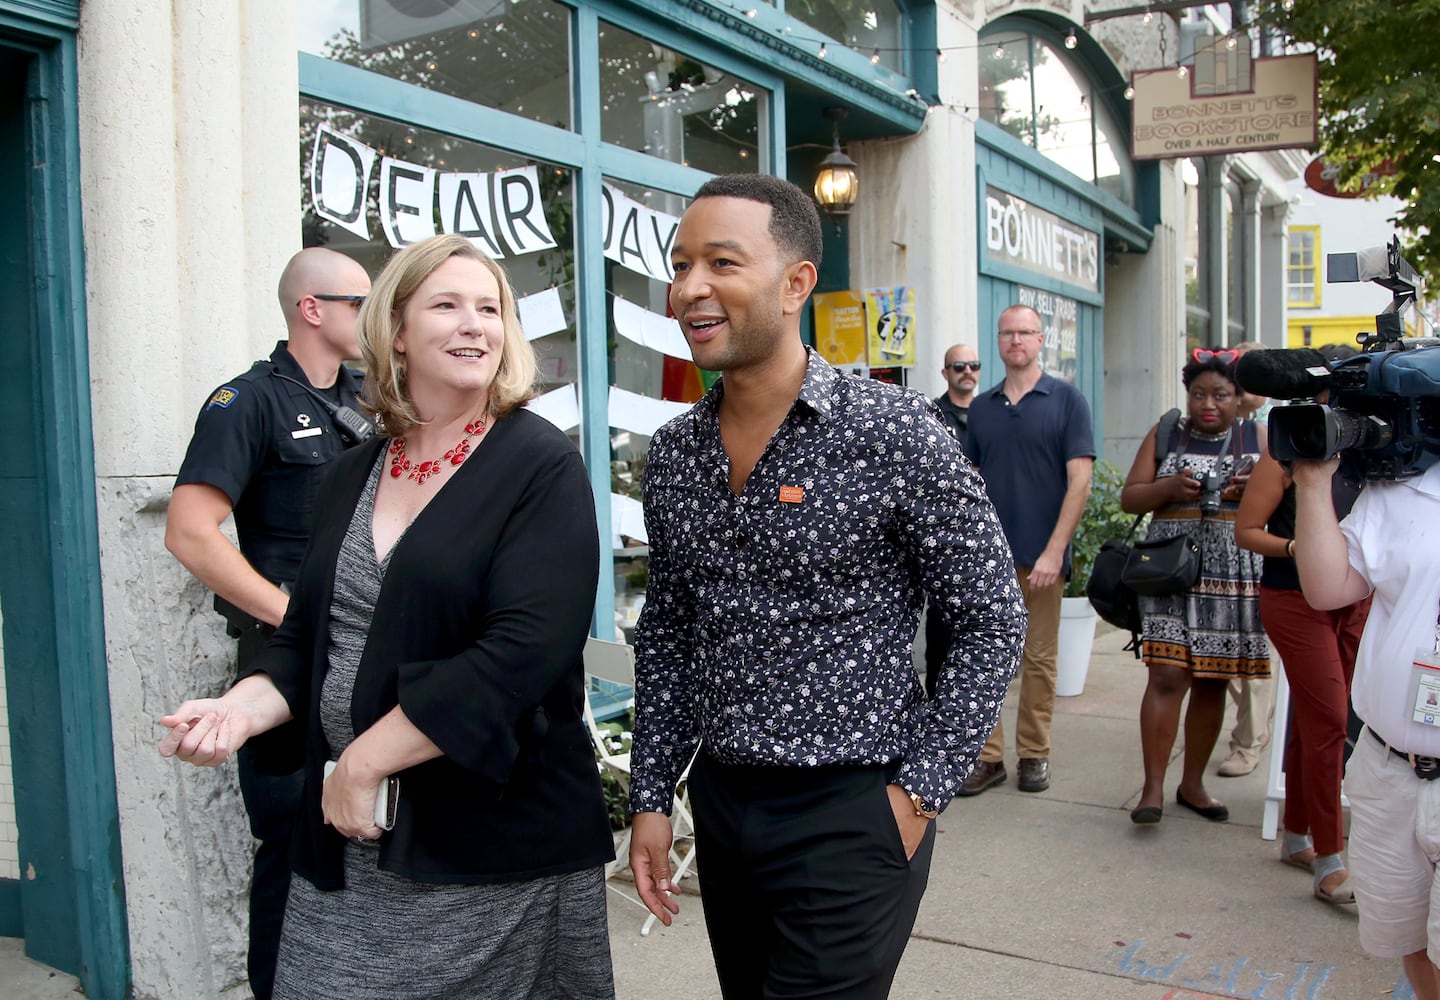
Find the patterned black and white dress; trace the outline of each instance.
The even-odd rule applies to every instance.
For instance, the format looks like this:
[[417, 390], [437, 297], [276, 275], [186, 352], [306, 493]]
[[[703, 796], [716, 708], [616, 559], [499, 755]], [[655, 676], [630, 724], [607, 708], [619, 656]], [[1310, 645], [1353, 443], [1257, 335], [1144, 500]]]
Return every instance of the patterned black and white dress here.
[[[275, 1000], [434, 998], [438, 1000], [584, 1000], [614, 998], [602, 867], [514, 883], [480, 885], [419, 883], [379, 868], [377, 844], [349, 842], [345, 849], [345, 889], [323, 892], [302, 877], [293, 877], [287, 906], [274, 993]], [[351, 692], [390, 555], [376, 563], [371, 516], [385, 452], [381, 452], [358, 504], [338, 555], [329, 626], [329, 667], [321, 694], [321, 717], [326, 738], [336, 757], [352, 742]]]
[[[1142, 654], [1147, 663], [1174, 664], [1201, 678], [1270, 677], [1268, 642], [1260, 620], [1258, 599], [1263, 557], [1238, 547], [1234, 529], [1238, 501], [1223, 500], [1219, 514], [1203, 516], [1198, 502], [1167, 505], [1154, 512], [1147, 537], [1155, 540], [1185, 534], [1200, 543], [1202, 574], [1197, 586], [1180, 594], [1139, 598], [1143, 624]], [[1259, 459], [1258, 427], [1253, 421], [1237, 420], [1232, 431], [1234, 438], [1191, 431], [1183, 451], [1170, 451], [1156, 469], [1157, 481], [1188, 467], [1198, 477], [1214, 471], [1227, 481], [1238, 454]]]

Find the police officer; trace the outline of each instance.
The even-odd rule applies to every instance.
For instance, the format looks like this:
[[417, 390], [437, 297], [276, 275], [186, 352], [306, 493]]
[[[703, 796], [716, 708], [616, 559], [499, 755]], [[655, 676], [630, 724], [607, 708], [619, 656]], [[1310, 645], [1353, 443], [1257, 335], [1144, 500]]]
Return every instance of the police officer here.
[[[263, 646], [286, 613], [288, 585], [295, 579], [310, 529], [314, 501], [327, 463], [370, 429], [358, 419], [359, 376], [341, 363], [360, 356], [355, 334], [356, 317], [371, 285], [366, 271], [350, 257], [324, 248], [307, 248], [290, 259], [279, 281], [279, 300], [289, 334], [265, 360], [215, 390], [201, 410], [169, 504], [165, 546], [216, 595], [216, 608], [228, 618], [230, 635], [238, 637], [237, 659], [242, 668]], [[249, 982], [257, 1000], [270, 1000], [290, 873], [288, 857], [293, 822], [299, 807], [302, 774], [262, 774], [248, 746], [239, 752], [239, 779], [253, 834], [258, 840], [250, 898]], [[219, 528], [233, 511], [239, 543], [238, 551]]]

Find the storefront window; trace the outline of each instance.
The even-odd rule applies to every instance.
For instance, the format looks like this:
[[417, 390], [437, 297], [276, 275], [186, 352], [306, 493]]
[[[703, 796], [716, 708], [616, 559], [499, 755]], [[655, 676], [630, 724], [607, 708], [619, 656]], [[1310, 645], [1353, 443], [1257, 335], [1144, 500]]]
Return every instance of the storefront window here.
[[893, 0], [787, 0], [784, 9], [787, 14], [812, 27], [825, 36], [869, 55], [879, 64], [900, 73], [905, 73], [904, 48], [902, 44], [902, 15]]
[[602, 139], [613, 144], [714, 173], [757, 172], [763, 169], [760, 139], [767, 102], [763, 91], [746, 82], [610, 24], [602, 23], [600, 32]]
[[329, 247], [357, 259], [374, 277], [397, 247], [440, 232], [460, 232], [503, 265], [522, 303], [522, 319], [540, 357], [544, 391], [577, 382], [573, 269], [574, 251], [572, 177], [569, 169], [522, 158], [496, 148], [308, 99], [300, 107], [301, 202], [304, 245]]
[[1030, 145], [1034, 146], [1033, 111], [1033, 88], [1028, 35], [1014, 32], [1002, 32], [984, 37], [979, 60], [979, 115]]
[[1095, 182], [1099, 187], [1124, 203], [1134, 205], [1135, 172], [1133, 163], [1127, 154], [1129, 147], [1129, 134], [1102, 103], [1095, 110]]
[[1083, 180], [1094, 182], [1093, 126], [1088, 84], [1082, 76], [1077, 76], [1053, 47], [1037, 39], [1034, 44], [1035, 109], [1036, 149]]
[[979, 62], [979, 116], [1012, 134], [1076, 176], [1133, 205], [1135, 172], [1126, 153], [1129, 137], [1107, 109], [1097, 103], [1096, 90], [1084, 70], [1058, 48], [1036, 36], [1014, 31], [982, 35]]
[[565, 129], [572, 128], [569, 28], [569, 8], [552, 0], [335, 0], [297, 5], [300, 50], [465, 100]]

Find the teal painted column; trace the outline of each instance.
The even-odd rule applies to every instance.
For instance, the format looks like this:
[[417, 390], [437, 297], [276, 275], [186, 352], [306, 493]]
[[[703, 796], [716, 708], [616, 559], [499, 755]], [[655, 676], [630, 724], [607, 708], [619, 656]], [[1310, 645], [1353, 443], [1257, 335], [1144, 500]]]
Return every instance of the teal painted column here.
[[582, 6], [572, 14], [572, 50], [575, 54], [574, 95], [578, 131], [584, 136], [582, 162], [575, 188], [576, 308], [577, 346], [580, 376], [581, 448], [590, 476], [601, 543], [601, 563], [591, 633], [606, 640], [615, 638], [614, 583], [610, 504], [611, 482], [611, 454], [608, 413], [609, 361], [604, 257], [602, 171], [599, 164], [600, 104], [599, 22], [595, 10]]
[[83, 963], [79, 975], [89, 997], [124, 998], [130, 993], [128, 940], [103, 618], [85, 300], [83, 237], [80, 198], [76, 49], [74, 35], [66, 35], [44, 66], [42, 88], [51, 97], [49, 121], [34, 111], [34, 134], [46, 136], [44, 147], [37, 139], [31, 179], [31, 193], [41, 194], [50, 214], [43, 221], [43, 270], [54, 280], [38, 282], [37, 312], [42, 330], [49, 329], [51, 349], [40, 357], [49, 392], [43, 396], [42, 420], [53, 471], [47, 505], [54, 525], [52, 563], [55, 592], [56, 647], [62, 711], [72, 854], [76, 881], [76, 905]]

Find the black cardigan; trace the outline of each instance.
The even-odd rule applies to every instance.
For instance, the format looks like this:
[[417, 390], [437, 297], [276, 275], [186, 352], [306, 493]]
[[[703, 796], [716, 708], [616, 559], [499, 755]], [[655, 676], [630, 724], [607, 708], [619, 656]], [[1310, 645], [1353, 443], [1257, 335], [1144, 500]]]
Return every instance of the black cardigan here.
[[[395, 828], [380, 838], [380, 868], [423, 882], [498, 883], [576, 871], [611, 860], [614, 850], [589, 733], [583, 721], [583, 647], [591, 618], [599, 563], [597, 524], [590, 485], [582, 460], [567, 437], [537, 415], [521, 409], [500, 420], [411, 525], [392, 551], [351, 697], [354, 731], [360, 735], [399, 703], [407, 716], [445, 755], [402, 772]], [[313, 531], [284, 621], [247, 673], [268, 673], [288, 702], [296, 722], [251, 741], [264, 767], [292, 770], [303, 739], [305, 791], [293, 849], [295, 871], [323, 890], [343, 887], [343, 837], [323, 822], [320, 791], [323, 763], [332, 757], [320, 721], [318, 694], [327, 668], [329, 610], [338, 551], [373, 464], [388, 442], [379, 438], [337, 458], [317, 505]]]

